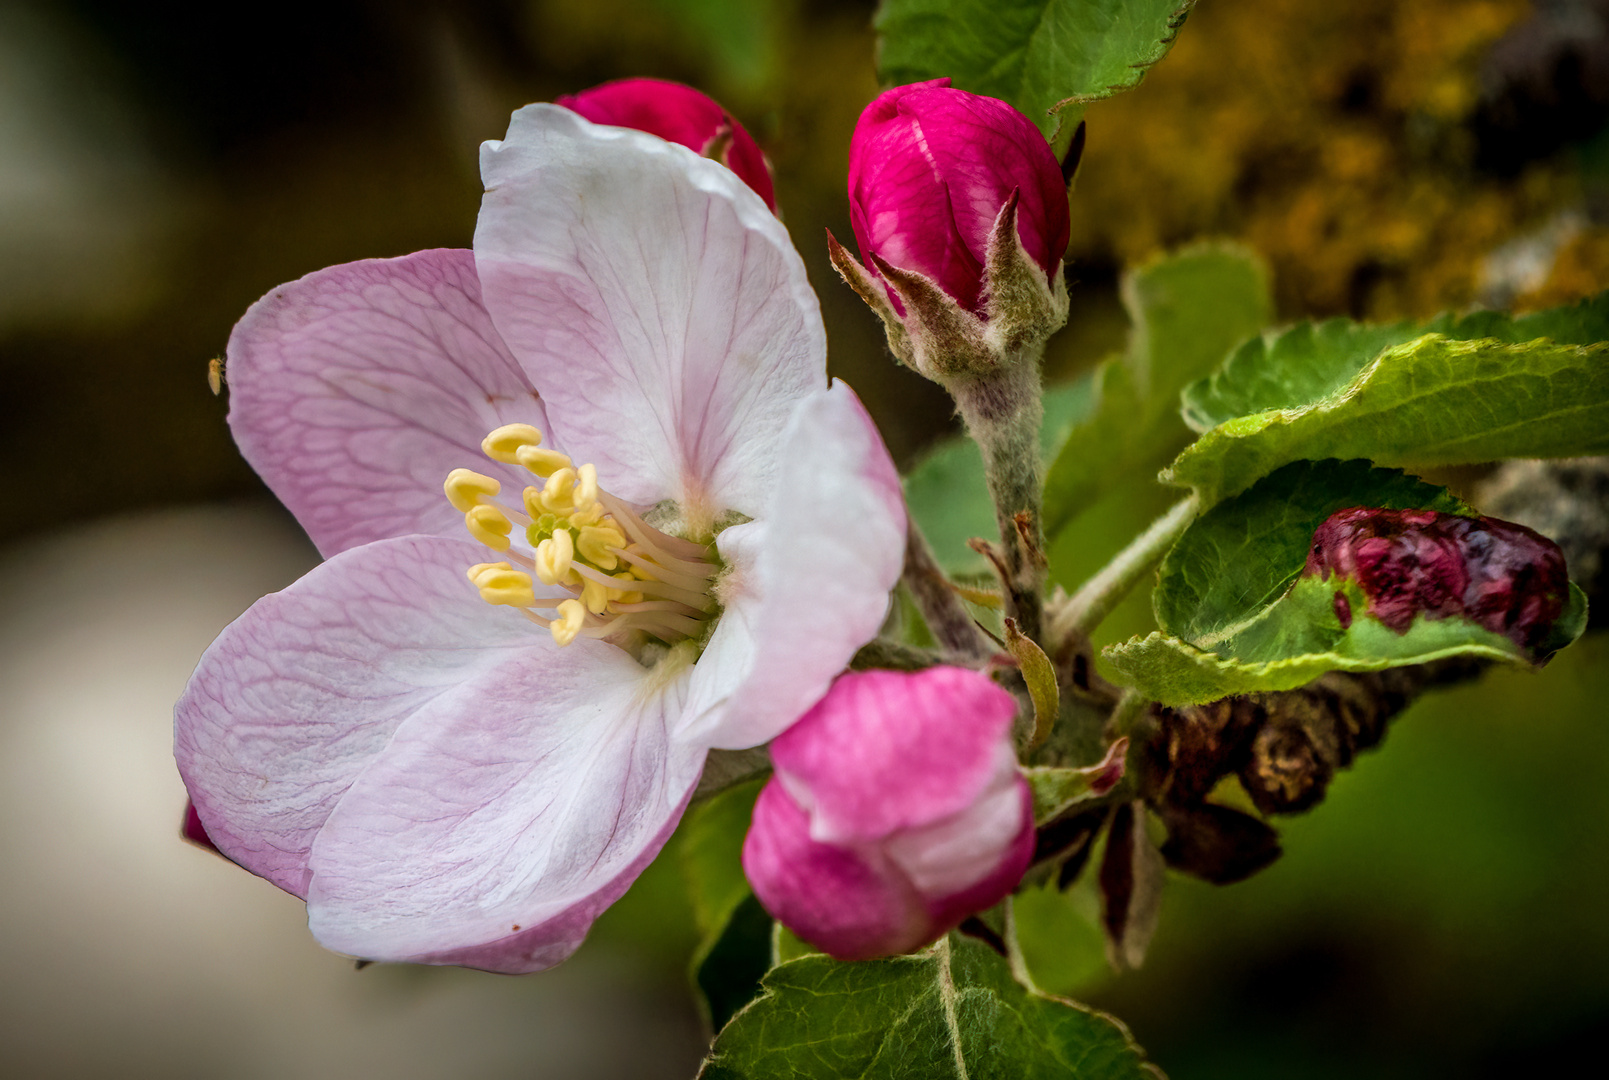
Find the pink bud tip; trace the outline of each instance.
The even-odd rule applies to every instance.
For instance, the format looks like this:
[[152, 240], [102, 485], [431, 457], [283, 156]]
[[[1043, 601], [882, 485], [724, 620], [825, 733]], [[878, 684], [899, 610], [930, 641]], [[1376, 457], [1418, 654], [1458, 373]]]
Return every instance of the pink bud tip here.
[[629, 78], [606, 83], [574, 95], [562, 96], [555, 102], [594, 123], [631, 128], [644, 131], [719, 160], [748, 184], [774, 212], [776, 207], [772, 177], [764, 155], [747, 131], [715, 100], [695, 89], [675, 82], [649, 78]]
[[1066, 188], [1058, 161], [1034, 122], [1005, 102], [951, 88], [947, 78], [890, 89], [865, 108], [851, 140], [848, 186], [852, 226], [863, 258], [869, 265], [873, 255], [900, 269], [918, 272], [934, 280], [963, 307], [981, 316], [984, 302], [983, 270], [990, 231], [1012, 191], [1018, 191], [1018, 234], [1028, 255], [1049, 277], [1058, 271], [1070, 237]]
[[839, 959], [851, 960], [898, 954], [920, 947], [1012, 892], [1031, 860], [1034, 843], [1031, 794], [1018, 769], [1010, 737], [1017, 702], [985, 675], [961, 668], [937, 667], [914, 673], [870, 671], [843, 675], [819, 703], [771, 745], [776, 774], [759, 796], [743, 852], [744, 869], [763, 906], [799, 936]]

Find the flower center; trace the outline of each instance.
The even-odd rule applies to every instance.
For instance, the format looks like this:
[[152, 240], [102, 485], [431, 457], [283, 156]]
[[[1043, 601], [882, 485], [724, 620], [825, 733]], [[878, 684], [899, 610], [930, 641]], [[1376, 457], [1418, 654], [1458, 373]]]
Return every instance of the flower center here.
[[[569, 457], [541, 446], [543, 434], [530, 424], [509, 424], [491, 431], [482, 442], [482, 451], [492, 460], [521, 466], [546, 483], [524, 487], [519, 509], [498, 502], [500, 481], [468, 469], [454, 469], [443, 484], [448, 501], [465, 515], [465, 524], [474, 539], [504, 556], [503, 561], [475, 564], [467, 573], [486, 603], [519, 608], [532, 621], [547, 627], [561, 647], [581, 636], [619, 641], [637, 631], [671, 644], [698, 637], [719, 609], [711, 589], [718, 568], [710, 547], [669, 535], [647, 524], [629, 505], [600, 488], [593, 464], [575, 465]], [[563, 589], [571, 596], [537, 597], [532, 579]], [[522, 529], [530, 554], [515, 549], [511, 539], [516, 525]]]

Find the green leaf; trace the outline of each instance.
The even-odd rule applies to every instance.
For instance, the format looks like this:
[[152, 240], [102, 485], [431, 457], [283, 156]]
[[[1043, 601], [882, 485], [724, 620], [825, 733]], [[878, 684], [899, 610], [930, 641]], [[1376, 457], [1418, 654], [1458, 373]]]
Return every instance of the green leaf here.
[[1301, 578], [1313, 532], [1333, 512], [1351, 505], [1466, 513], [1469, 509], [1444, 490], [1396, 471], [1374, 468], [1367, 461], [1325, 461], [1288, 464], [1237, 497], [1219, 504], [1192, 524], [1163, 562], [1153, 600], [1160, 632], [1106, 649], [1104, 655], [1118, 672], [1147, 696], [1171, 705], [1209, 701], [1235, 693], [1294, 689], [1330, 670], [1369, 671], [1463, 655], [1530, 664], [1575, 639], [1584, 627], [1586, 601], [1572, 586], [1571, 604], [1555, 626], [1554, 639], [1532, 656], [1506, 637], [1462, 618], [1418, 619], [1402, 635], [1361, 614], [1368, 604], [1354, 584], [1340, 587], [1356, 616], [1345, 629], [1335, 611], [1336, 583]]
[[1006, 960], [976, 940], [952, 934], [918, 955], [846, 964], [815, 954], [783, 963], [764, 976], [764, 994], [737, 1015], [719, 1035], [699, 1076], [704, 1080], [908, 1080], [986, 1080], [1110, 1080], [1157, 1076], [1124, 1027], [1112, 1018], [1079, 1005], [1027, 990], [1015, 981]]
[[1088, 418], [1072, 429], [1047, 471], [1044, 501], [1045, 532], [1052, 538], [1107, 489], [1136, 480], [1135, 473], [1159, 467], [1188, 440], [1188, 431], [1178, 415], [1178, 395], [1185, 386], [1214, 369], [1232, 348], [1265, 325], [1273, 312], [1266, 269], [1254, 253], [1236, 244], [1198, 244], [1148, 263], [1126, 274], [1121, 292], [1133, 326], [1126, 355], [1104, 362], [1095, 373], [1097, 403]]
[[741, 868], [741, 849], [763, 779], [753, 779], [726, 789], [689, 809], [679, 830], [681, 864], [701, 940], [690, 962], [689, 973], [701, 1010], [714, 1032], [759, 992], [759, 980], [771, 963], [771, 920], [752, 895]]
[[750, 891], [741, 866], [741, 852], [752, 814], [752, 808], [764, 783], [764, 778], [756, 778], [728, 788], [689, 809], [679, 829], [681, 844], [681, 863], [699, 931], [708, 938], [723, 929], [733, 910]]
[[694, 956], [692, 976], [705, 1017], [712, 1031], [720, 1031], [731, 1017], [761, 993], [761, 979], [771, 966], [773, 955], [773, 920], [751, 893], [746, 893], [732, 910], [722, 930], [707, 941]]
[[1443, 489], [1396, 470], [1377, 469], [1365, 461], [1296, 462], [1274, 473], [1248, 491], [1209, 510], [1193, 521], [1162, 561], [1152, 603], [1159, 628], [1192, 642], [1206, 643], [1278, 599], [1303, 571], [1314, 531], [1335, 511], [1357, 505], [1394, 509], [1426, 509], [1449, 513], [1469, 513], [1470, 509]]
[[[984, 479], [982, 459], [977, 445], [970, 438], [962, 437], [942, 441], [911, 470], [904, 482], [908, 508], [925, 533], [941, 565], [950, 573], [961, 577], [988, 575], [989, 567], [982, 557], [966, 546], [971, 537], [993, 538], [997, 533], [996, 519]], [[1087, 375], [1072, 382], [1045, 390], [1043, 422], [1041, 444], [1046, 457], [1052, 456], [1074, 425], [1087, 417], [1094, 406], [1093, 388]]]
[[958, 88], [1006, 100], [1033, 119], [1049, 137], [1057, 131], [1059, 110], [1067, 119], [1064, 133], [1077, 123], [1083, 103], [1110, 96], [1139, 84], [1147, 69], [1165, 56], [1195, 0], [883, 0], [873, 23], [880, 33], [879, 72], [885, 84], [896, 85], [949, 76]]
[[[1274, 661], [1248, 662], [1200, 650], [1182, 640], [1159, 632], [1104, 650], [1107, 661], [1142, 693], [1164, 705], [1178, 706], [1208, 702], [1232, 695], [1295, 689], [1330, 671], [1371, 671], [1462, 656], [1514, 662], [1523, 659], [1511, 641], [1462, 619], [1418, 620], [1401, 636], [1371, 620], [1357, 619], [1335, 648], [1321, 652], [1309, 652]], [[1555, 628], [1555, 637], [1573, 641], [1585, 627], [1586, 597], [1573, 583], [1570, 605]]]
[[[1285, 463], [1298, 459], [1367, 457], [1380, 464], [1426, 466], [1471, 463], [1510, 457], [1576, 456], [1609, 451], [1609, 345], [1562, 344], [1546, 338], [1517, 343], [1498, 337], [1462, 341], [1437, 332], [1386, 346], [1349, 376], [1346, 367], [1403, 329], [1353, 327], [1333, 324], [1290, 330], [1270, 343], [1250, 343], [1236, 354], [1219, 378], [1186, 394], [1186, 411], [1196, 425], [1219, 423], [1177, 457], [1164, 479], [1196, 488], [1207, 505], [1238, 492]], [[1501, 316], [1448, 324], [1450, 328], [1501, 329], [1513, 336], [1546, 323], [1496, 325]]]
[[1484, 311], [1461, 316], [1443, 315], [1428, 321], [1370, 325], [1339, 318], [1317, 323], [1305, 322], [1250, 338], [1234, 351], [1218, 372], [1187, 387], [1183, 395], [1183, 418], [1200, 433], [1234, 418], [1268, 410], [1297, 408], [1344, 389], [1383, 349], [1408, 342], [1429, 333], [1441, 333], [1455, 340], [1497, 339], [1516, 344], [1546, 337], [1559, 344], [1588, 345], [1609, 339], [1609, 296], [1608, 292], [1576, 304], [1515, 317], [1502, 312]]

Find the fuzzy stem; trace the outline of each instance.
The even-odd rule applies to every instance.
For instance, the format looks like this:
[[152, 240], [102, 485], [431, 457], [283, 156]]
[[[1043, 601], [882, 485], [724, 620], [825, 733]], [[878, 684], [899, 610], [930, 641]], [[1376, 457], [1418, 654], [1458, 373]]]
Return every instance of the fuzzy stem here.
[[1015, 618], [1023, 634], [1038, 642], [1043, 628], [1044, 542], [1041, 511], [1042, 473], [1039, 439], [1043, 412], [1039, 379], [1039, 345], [1012, 358], [986, 377], [958, 377], [945, 380], [968, 430], [982, 451], [986, 478], [1000, 531], [1006, 614]]
[[1160, 517], [1050, 614], [1049, 637], [1054, 642], [1060, 642], [1075, 634], [1087, 634], [1102, 622], [1116, 606], [1161, 560], [1196, 516], [1199, 502], [1193, 493]]
[[914, 602], [937, 642], [945, 649], [968, 661], [981, 660], [995, 651], [981, 632], [940, 566], [915, 520], [911, 519], [908, 524], [906, 552], [902, 578]]

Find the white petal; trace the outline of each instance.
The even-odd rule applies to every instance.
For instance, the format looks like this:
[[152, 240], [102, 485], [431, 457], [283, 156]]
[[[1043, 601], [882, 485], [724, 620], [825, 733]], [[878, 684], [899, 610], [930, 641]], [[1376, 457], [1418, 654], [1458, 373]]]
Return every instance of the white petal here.
[[517, 656], [481, 678], [457, 686], [407, 718], [383, 753], [364, 770], [318, 833], [310, 858], [309, 923], [316, 937], [329, 948], [367, 958], [461, 963], [503, 971], [530, 971], [556, 963], [578, 947], [591, 920], [622, 893], [665, 841], [695, 785], [705, 753], [677, 732], [688, 679], [647, 671], [614, 646], [582, 638], [564, 649], [550, 649], [536, 662]]
[[370, 541], [418, 533], [462, 538], [463, 518], [443, 497], [442, 483], [449, 471], [462, 466], [499, 477], [517, 505], [527, 473], [486, 460], [478, 445], [489, 430], [514, 421], [547, 428], [541, 401], [495, 331], [482, 305], [471, 251], [432, 250], [394, 259], [368, 260], [327, 268], [272, 290], [243, 315], [230, 337], [226, 375], [230, 389], [230, 425], [245, 458], [292, 512], [326, 557]]
[[224, 631], [205, 653], [175, 710], [175, 756], [208, 835], [227, 856], [299, 897], [307, 895], [308, 855], [315, 834], [362, 770], [383, 750], [402, 721], [446, 692], [512, 658], [553, 649], [551, 638], [513, 611], [486, 606], [463, 574], [468, 566], [487, 557], [484, 549], [463, 541], [416, 537], [376, 542], [344, 553], [320, 565], [284, 591], [263, 598]]
[[824, 386], [826, 343], [817, 301], [786, 231], [756, 194], [727, 169], [678, 145], [629, 129], [593, 125], [561, 107], [534, 104], [515, 113], [506, 139], [483, 146], [482, 171], [486, 192], [475, 236], [476, 261], [485, 301], [495, 325], [547, 404], [549, 416], [569, 454], [597, 464], [604, 487], [639, 505], [674, 498], [695, 517], [733, 509], [758, 518], [775, 481], [781, 432], [797, 399]]
[[717, 542], [733, 571], [726, 592], [727, 606], [693, 676], [690, 735], [719, 748], [743, 748], [769, 741], [821, 698], [858, 649], [876, 635], [887, 613], [890, 592], [901, 574], [907, 518], [898, 476], [874, 424], [849, 386], [835, 380], [833, 386], [799, 404], [785, 436], [782, 466], [764, 519], [724, 530]]

